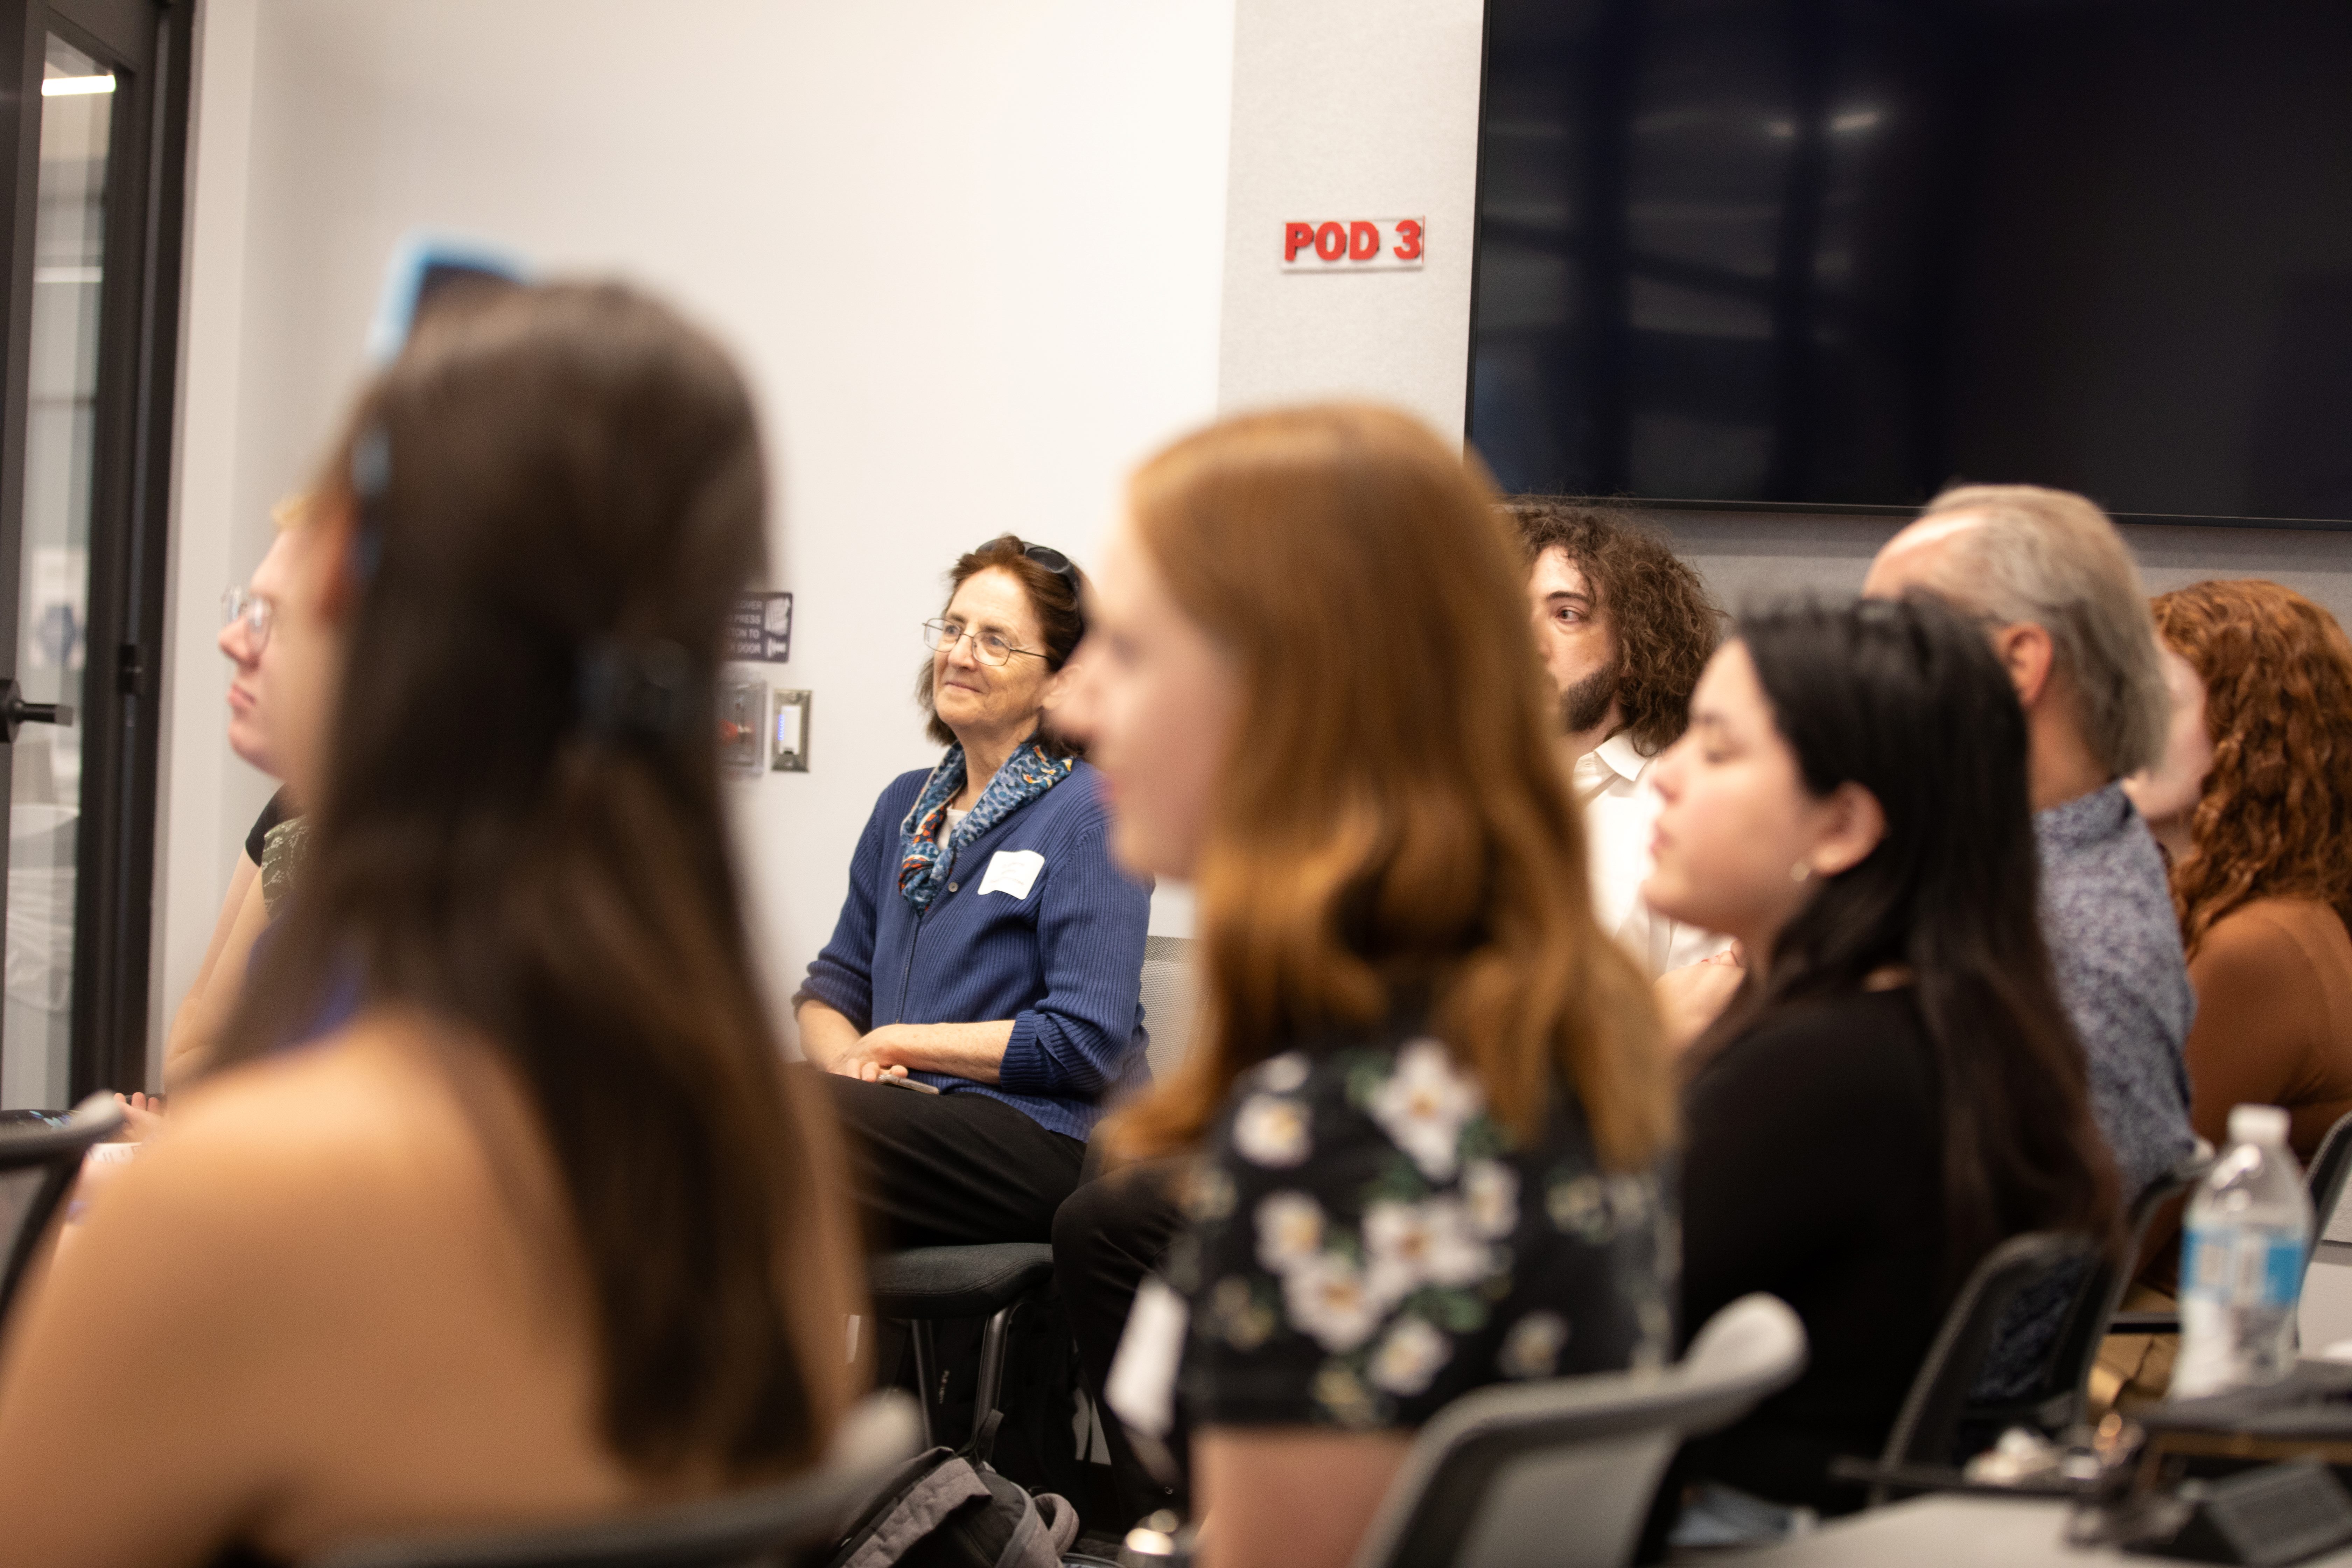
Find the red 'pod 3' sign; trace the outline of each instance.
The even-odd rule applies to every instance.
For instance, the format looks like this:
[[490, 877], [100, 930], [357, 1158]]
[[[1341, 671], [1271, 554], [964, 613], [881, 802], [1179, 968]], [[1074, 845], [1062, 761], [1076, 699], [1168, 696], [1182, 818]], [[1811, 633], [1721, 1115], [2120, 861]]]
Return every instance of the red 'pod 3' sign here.
[[1423, 264], [1426, 220], [1415, 217], [1375, 219], [1287, 221], [1283, 226], [1282, 269], [1294, 272], [1420, 269]]

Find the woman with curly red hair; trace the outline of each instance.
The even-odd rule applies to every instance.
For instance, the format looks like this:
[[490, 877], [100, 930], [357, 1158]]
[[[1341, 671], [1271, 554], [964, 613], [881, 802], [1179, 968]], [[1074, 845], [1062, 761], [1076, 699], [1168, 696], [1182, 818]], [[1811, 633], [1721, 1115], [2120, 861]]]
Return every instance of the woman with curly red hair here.
[[2329, 1126], [2352, 1107], [2352, 643], [2327, 612], [2289, 589], [2265, 581], [2204, 582], [2154, 599], [2158, 629], [2174, 659], [2175, 725], [2164, 762], [2127, 786], [2171, 858], [2171, 881], [2199, 1008], [2187, 1045], [2196, 1131], [2220, 1145], [2232, 1104], [2266, 1102], [2289, 1110], [2294, 1150], [2307, 1162]]
[[[2192, 1088], [2191, 1123], [2199, 1135], [2221, 1146], [2231, 1106], [2256, 1102], [2287, 1109], [2294, 1152], [2307, 1163], [2333, 1121], [2352, 1109], [2352, 643], [2328, 613], [2294, 591], [2263, 580], [2203, 582], [2152, 600], [2173, 710], [2166, 747], [2158, 763], [2124, 785], [2165, 851], [2198, 1008], [2184, 1048]], [[2116, 1335], [2104, 1347], [2092, 1388], [2098, 1401], [2163, 1395], [2176, 1340]], [[2176, 1287], [2180, 1203], [2160, 1214], [2143, 1248], [2142, 1285], [2126, 1308], [2163, 1308]]]

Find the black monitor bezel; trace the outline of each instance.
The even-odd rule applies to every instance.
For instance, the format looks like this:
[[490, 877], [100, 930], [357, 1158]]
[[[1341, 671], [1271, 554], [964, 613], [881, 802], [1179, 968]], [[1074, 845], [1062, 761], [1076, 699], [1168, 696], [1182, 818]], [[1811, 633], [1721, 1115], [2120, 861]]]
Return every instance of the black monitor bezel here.
[[[1494, 43], [1493, 0], [1483, 0], [1476, 108], [1471, 237], [1470, 299], [1465, 335], [1464, 395], [1461, 437], [1465, 450], [1475, 450], [1471, 436], [1475, 416], [1480, 254], [1484, 234], [1486, 136], [1486, 99]], [[1590, 498], [1629, 510], [1799, 516], [1911, 518], [1918, 513], [1917, 506], [1693, 499], [1620, 494]], [[2352, 518], [2323, 519], [2125, 511], [2106, 512], [2116, 523], [2318, 532], [2352, 532]]]

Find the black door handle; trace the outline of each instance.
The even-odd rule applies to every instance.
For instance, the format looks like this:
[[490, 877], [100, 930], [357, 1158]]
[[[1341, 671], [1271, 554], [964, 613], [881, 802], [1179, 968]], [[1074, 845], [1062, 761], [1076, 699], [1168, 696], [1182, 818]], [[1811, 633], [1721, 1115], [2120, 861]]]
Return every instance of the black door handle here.
[[70, 727], [74, 721], [74, 710], [68, 705], [58, 703], [29, 703], [24, 700], [20, 688], [14, 679], [0, 682], [0, 724], [5, 724], [6, 742], [13, 744], [22, 725], [30, 721]]

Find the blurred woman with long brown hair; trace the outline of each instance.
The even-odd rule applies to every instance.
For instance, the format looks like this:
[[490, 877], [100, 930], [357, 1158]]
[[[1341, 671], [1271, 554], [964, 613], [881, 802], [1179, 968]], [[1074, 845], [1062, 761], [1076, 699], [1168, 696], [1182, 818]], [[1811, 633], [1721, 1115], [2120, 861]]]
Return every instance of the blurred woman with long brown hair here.
[[1383, 409], [1329, 405], [1234, 418], [1179, 442], [1145, 464], [1129, 485], [1127, 519], [1101, 556], [1094, 632], [1067, 713], [1108, 781], [1116, 853], [1130, 869], [1195, 883], [1207, 1021], [1179, 1075], [1113, 1129], [1124, 1154], [1198, 1150], [1185, 1190], [1193, 1232], [1171, 1255], [1171, 1281], [1191, 1302], [1181, 1385], [1210, 1562], [1306, 1565], [1345, 1562], [1418, 1425], [1460, 1393], [1501, 1379], [1616, 1369], [1671, 1353], [1671, 1198], [1656, 1173], [1671, 1140], [1673, 1091], [1643, 978], [1594, 922], [1580, 827], [1557, 764], [1549, 689], [1528, 639], [1519, 563], [1485, 480], [1423, 426]]
[[[663, 308], [619, 288], [546, 287], [436, 309], [362, 398], [325, 466], [271, 633], [288, 645], [272, 719], [289, 781], [317, 823], [293, 918], [276, 929], [210, 1068], [138, 1161], [91, 1203], [73, 1247], [15, 1315], [0, 1365], [0, 1510], [13, 1562], [80, 1564], [205, 1562], [223, 1548], [293, 1561], [360, 1538], [609, 1512], [791, 1472], [818, 1455], [851, 1393], [842, 1314], [859, 1310], [840, 1153], [818, 1092], [785, 1071], [751, 966], [719, 794], [710, 693], [729, 609], [762, 559], [766, 482], [750, 399], [724, 353]], [[137, 1410], [99, 1393], [139, 1368]]]

